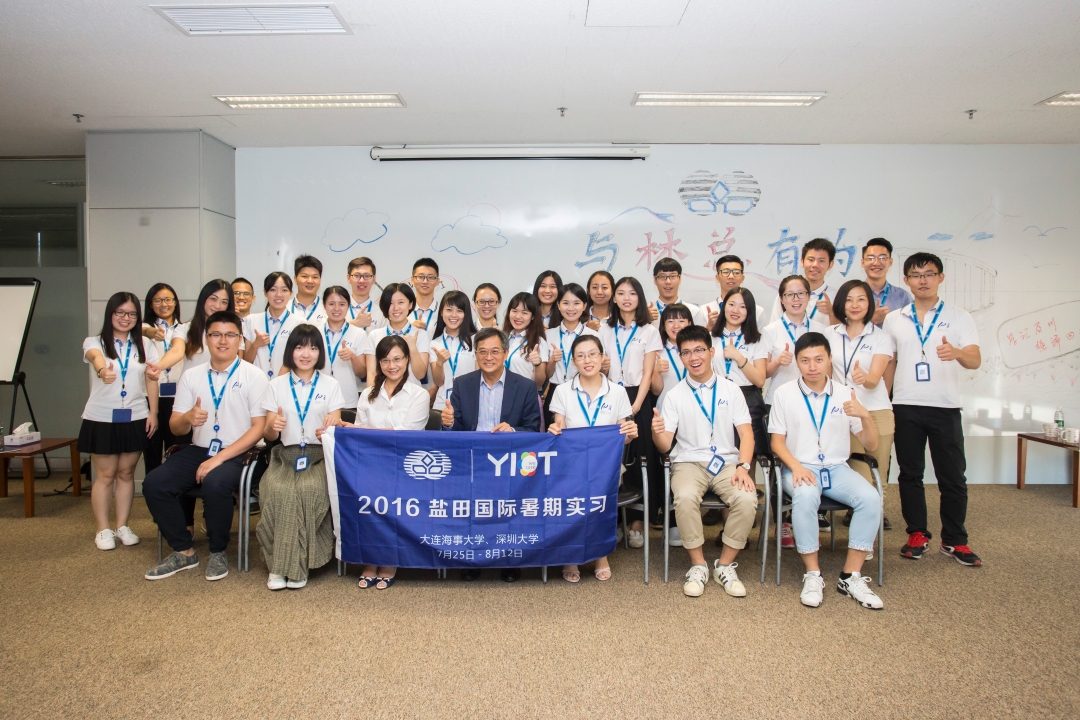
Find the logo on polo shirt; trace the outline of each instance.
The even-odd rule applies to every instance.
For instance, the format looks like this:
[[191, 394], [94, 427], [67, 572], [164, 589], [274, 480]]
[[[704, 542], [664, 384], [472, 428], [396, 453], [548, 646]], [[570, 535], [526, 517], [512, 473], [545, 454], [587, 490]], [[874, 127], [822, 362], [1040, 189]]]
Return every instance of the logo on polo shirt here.
[[405, 457], [403, 463], [405, 472], [414, 479], [421, 480], [438, 480], [448, 475], [452, 468], [451, 459], [445, 454], [438, 451], [427, 451], [419, 450], [410, 453]]

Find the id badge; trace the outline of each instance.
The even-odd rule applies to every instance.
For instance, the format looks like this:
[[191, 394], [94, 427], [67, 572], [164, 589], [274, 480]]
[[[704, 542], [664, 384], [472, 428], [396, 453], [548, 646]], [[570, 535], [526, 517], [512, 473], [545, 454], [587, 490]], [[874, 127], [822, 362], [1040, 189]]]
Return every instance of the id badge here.
[[308, 466], [308, 462], [309, 458], [305, 455], [301, 455], [296, 459], [295, 466], [295, 471], [298, 472], [305, 470]]
[[222, 444], [220, 439], [214, 438], [216, 439], [211, 440], [207, 450], [207, 457], [213, 457], [221, 451]]
[[826, 468], [822, 468], [819, 473], [819, 479], [823, 490], [831, 489], [831, 478], [830, 471]]
[[725, 464], [725, 461], [723, 457], [719, 455], [714, 455], [707, 466], [707, 471], [714, 477], [718, 475], [722, 470]]
[[915, 367], [916, 382], [930, 382], [930, 367], [928, 363], [924, 361], [916, 364]]
[[159, 397], [175, 397], [178, 383], [172, 382], [170, 383], [159, 383]]
[[453, 390], [452, 388], [448, 388], [446, 391], [446, 402], [449, 403]]
[[132, 411], [129, 407], [125, 409], [112, 409], [112, 423], [129, 423], [132, 419]]

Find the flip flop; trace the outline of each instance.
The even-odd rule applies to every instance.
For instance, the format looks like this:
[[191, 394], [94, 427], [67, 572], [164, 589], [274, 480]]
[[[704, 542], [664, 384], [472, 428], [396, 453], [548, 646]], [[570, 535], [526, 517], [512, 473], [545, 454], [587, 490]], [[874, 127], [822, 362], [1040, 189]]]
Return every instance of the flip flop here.
[[374, 586], [378, 578], [374, 576], [361, 576], [358, 585], [361, 589], [366, 589]]

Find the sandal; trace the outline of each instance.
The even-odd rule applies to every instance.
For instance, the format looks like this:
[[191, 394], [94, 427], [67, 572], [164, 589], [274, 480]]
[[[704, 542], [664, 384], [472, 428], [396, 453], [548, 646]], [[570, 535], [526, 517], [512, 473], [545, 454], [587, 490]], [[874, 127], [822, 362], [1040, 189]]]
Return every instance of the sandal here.
[[609, 581], [612, 575], [610, 567], [596, 569], [594, 572], [596, 579], [600, 581]]
[[562, 573], [564, 580], [570, 583], [574, 584], [579, 583], [581, 579], [579, 570], [570, 571], [564, 570]]
[[374, 586], [379, 590], [383, 590], [387, 589], [393, 585], [396, 577], [376, 577], [377, 584]]
[[359, 588], [364, 589], [374, 586], [378, 578], [374, 576], [361, 576], [358, 584]]

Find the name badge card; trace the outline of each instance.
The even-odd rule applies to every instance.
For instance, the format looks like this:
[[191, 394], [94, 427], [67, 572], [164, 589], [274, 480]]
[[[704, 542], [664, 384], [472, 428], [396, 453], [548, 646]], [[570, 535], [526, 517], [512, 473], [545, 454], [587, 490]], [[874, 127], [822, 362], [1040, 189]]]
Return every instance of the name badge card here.
[[159, 397], [175, 397], [177, 387], [177, 383], [173, 382], [169, 382], [167, 383], [159, 383]]
[[308, 466], [308, 462], [309, 458], [305, 455], [301, 455], [296, 459], [295, 466], [295, 471], [298, 472], [305, 470]]
[[722, 470], [725, 464], [725, 461], [723, 457], [719, 455], [714, 455], [707, 466], [707, 471], [714, 477], [718, 475]]
[[129, 423], [132, 419], [132, 410], [129, 408], [125, 409], [112, 409], [112, 423]]
[[220, 439], [216, 438], [210, 441], [207, 451], [207, 457], [213, 457], [220, 452], [222, 447], [222, 443]]
[[822, 468], [819, 473], [819, 477], [822, 489], [824, 490], [831, 489], [831, 478], [830, 471], [826, 468]]
[[915, 364], [915, 374], [917, 382], [930, 382], [930, 367], [928, 362], [923, 361]]

